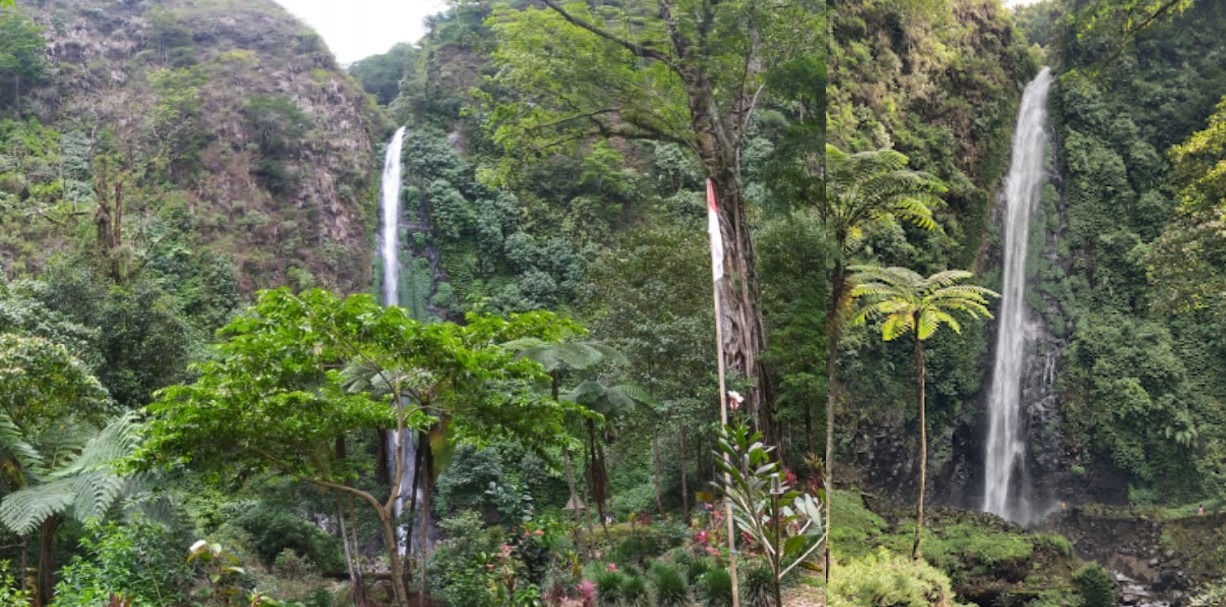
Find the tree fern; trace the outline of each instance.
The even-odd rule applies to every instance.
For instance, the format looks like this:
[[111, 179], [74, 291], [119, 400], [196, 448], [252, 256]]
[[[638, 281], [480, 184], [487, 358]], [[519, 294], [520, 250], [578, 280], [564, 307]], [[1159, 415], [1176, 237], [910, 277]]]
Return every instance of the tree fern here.
[[79, 447], [76, 453], [47, 474], [43, 483], [34, 478], [29, 486], [5, 496], [0, 502], [0, 523], [19, 535], [27, 535], [37, 530], [42, 522], [54, 516], [68, 514], [81, 521], [102, 517], [124, 492], [125, 480], [113, 470], [114, 463], [132, 453], [139, 439], [138, 426], [131, 412], [115, 420]]
[[919, 495], [917, 501], [916, 535], [913, 547], [913, 558], [919, 559], [923, 525], [923, 512], [927, 459], [927, 442], [925, 408], [925, 370], [922, 344], [944, 324], [960, 334], [961, 326], [954, 313], [966, 314], [971, 317], [992, 317], [987, 308], [988, 297], [1000, 297], [997, 293], [984, 287], [959, 283], [972, 277], [972, 273], [961, 270], [947, 270], [925, 277], [909, 269], [897, 267], [854, 266], [852, 297], [860, 300], [860, 310], [853, 322], [861, 323], [880, 318], [882, 340], [891, 341], [907, 334], [915, 338], [915, 355], [919, 388], [920, 436]]
[[[831, 291], [827, 309], [825, 335], [827, 347], [826, 368], [828, 386], [826, 404], [826, 442], [824, 483], [827, 493], [833, 490], [834, 427], [837, 408], [839, 339], [844, 328], [854, 283], [846, 275], [847, 265], [864, 249], [866, 231], [874, 227], [894, 227], [899, 220], [926, 230], [941, 231], [932, 212], [943, 204], [939, 196], [947, 189], [938, 179], [926, 173], [908, 170], [908, 158], [899, 152], [887, 149], [850, 153], [828, 144], [825, 148], [825, 166], [822, 176], [825, 194], [816, 201], [816, 209], [837, 251], [828, 275]], [[907, 321], [894, 321], [888, 328], [897, 336], [906, 332]], [[829, 572], [829, 545], [826, 545], [826, 564]], [[830, 514], [828, 501], [826, 507], [827, 519]]]
[[0, 456], [16, 464], [13, 471], [13, 476], [28, 476], [39, 477], [46, 473], [46, 469], [42, 457], [37, 451], [26, 439], [24, 435], [6, 412], [0, 411]]
[[542, 365], [546, 371], [553, 372], [559, 370], [582, 370], [591, 368], [603, 362], [620, 362], [625, 360], [616, 350], [598, 342], [571, 342], [554, 344], [535, 338], [523, 338], [501, 344], [503, 347], [516, 352], [518, 356], [529, 359]]

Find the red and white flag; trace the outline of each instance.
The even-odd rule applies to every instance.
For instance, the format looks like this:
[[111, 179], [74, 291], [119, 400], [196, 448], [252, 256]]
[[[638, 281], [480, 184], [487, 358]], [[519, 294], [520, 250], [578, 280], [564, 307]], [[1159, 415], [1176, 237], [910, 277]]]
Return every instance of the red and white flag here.
[[709, 178], [707, 184], [708, 228], [711, 244], [711, 250], [713, 281], [718, 282], [724, 275], [723, 266], [724, 250], [717, 206], [713, 183]]

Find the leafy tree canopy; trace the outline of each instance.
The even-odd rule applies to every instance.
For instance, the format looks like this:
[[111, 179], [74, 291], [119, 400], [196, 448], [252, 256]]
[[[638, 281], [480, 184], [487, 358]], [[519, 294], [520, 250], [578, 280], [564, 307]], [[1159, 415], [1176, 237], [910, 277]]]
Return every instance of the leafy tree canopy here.
[[1175, 311], [1209, 309], [1215, 314], [1222, 315], [1226, 288], [1226, 279], [1221, 270], [1226, 257], [1226, 161], [1222, 160], [1226, 152], [1226, 99], [1222, 99], [1206, 128], [1194, 134], [1185, 142], [1172, 148], [1173, 180], [1179, 189], [1180, 202], [1177, 217], [1154, 244], [1148, 255], [1148, 273], [1152, 282], [1159, 286], [1159, 294], [1155, 304], [1160, 310]]
[[[200, 378], [193, 384], [168, 387], [150, 407], [149, 439], [137, 456], [142, 465], [186, 464], [204, 469], [242, 473], [273, 471], [328, 486], [346, 481], [355, 472], [330, 449], [336, 437], [365, 429], [424, 428], [430, 423], [429, 411], [451, 415], [453, 435], [460, 441], [480, 442], [507, 435], [538, 445], [561, 433], [563, 405], [539, 397], [535, 383], [546, 376], [538, 364], [519, 357], [499, 344], [529, 336], [551, 341], [579, 328], [548, 313], [532, 313], [506, 319], [471, 315], [466, 326], [452, 323], [425, 324], [411, 319], [402, 307], [382, 308], [368, 294], [342, 298], [318, 288], [295, 295], [286, 289], [263, 292], [255, 306], [221, 331], [228, 340], [216, 346], [213, 358], [195, 367]], [[359, 391], [349, 389], [342, 370], [353, 362], [368, 368], [387, 390]]]

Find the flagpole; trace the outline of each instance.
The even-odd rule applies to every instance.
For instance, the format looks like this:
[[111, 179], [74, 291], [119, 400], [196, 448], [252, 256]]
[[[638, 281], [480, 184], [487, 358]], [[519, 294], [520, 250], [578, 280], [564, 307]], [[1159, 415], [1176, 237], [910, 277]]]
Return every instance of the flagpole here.
[[[718, 237], [722, 240], [719, 230], [718, 214], [712, 181], [707, 179], [707, 192], [709, 212], [709, 229], [711, 229], [713, 264], [713, 293], [714, 315], [717, 343], [717, 361], [721, 423], [726, 432], [728, 424], [727, 393], [725, 379], [725, 368], [721, 314], [720, 282], [722, 278], [722, 258], [716, 263], [715, 256], [722, 253], [722, 245], [716, 248], [714, 239]], [[735, 544], [735, 527], [731, 501], [725, 497], [725, 512], [728, 529], [729, 569], [732, 585], [732, 607], [740, 607], [739, 594], [739, 585], [737, 573], [737, 558]], [[724, 476], [725, 487], [731, 487], [731, 474], [725, 471]], [[727, 452], [723, 452], [725, 466], [731, 466], [731, 461]]]

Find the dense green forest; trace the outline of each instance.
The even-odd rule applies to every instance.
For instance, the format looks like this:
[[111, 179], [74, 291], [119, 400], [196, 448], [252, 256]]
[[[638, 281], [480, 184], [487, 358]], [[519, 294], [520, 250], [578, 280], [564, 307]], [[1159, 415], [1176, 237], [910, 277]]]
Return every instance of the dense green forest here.
[[[341, 67], [322, 38], [270, 0], [0, 0], [0, 606], [371, 605], [474, 607], [1226, 606], [1226, 361], [1226, 239], [1226, 4], [1212, 0], [1044, 0], [1015, 8], [994, 0], [455, 0], [427, 21], [426, 37]], [[1021, 506], [1002, 512], [987, 505], [996, 361], [1003, 353], [1011, 208], [1025, 96], [1048, 69], [1053, 78], [1046, 102], [1022, 268], [1025, 359], [1019, 384], [1021, 437], [1007, 494]]]

